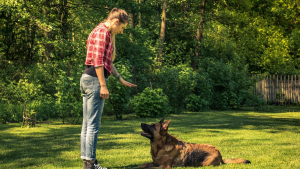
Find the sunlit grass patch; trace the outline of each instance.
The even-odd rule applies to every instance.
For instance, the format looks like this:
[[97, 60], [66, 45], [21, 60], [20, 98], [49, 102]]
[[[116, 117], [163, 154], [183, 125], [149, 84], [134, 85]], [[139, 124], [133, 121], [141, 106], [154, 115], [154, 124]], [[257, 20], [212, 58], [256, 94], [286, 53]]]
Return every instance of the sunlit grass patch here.
[[[219, 166], [214, 168], [259, 168], [288, 168], [292, 169], [296, 168], [300, 168], [300, 107], [274, 107], [274, 112], [257, 112], [250, 109], [235, 111], [222, 111], [188, 112], [167, 116], [166, 119], [172, 119], [169, 129], [169, 133], [187, 142], [211, 144], [219, 148], [223, 158], [244, 158], [250, 160], [252, 163], [248, 165], [228, 164]], [[43, 168], [41, 169], [62, 168], [78, 169], [82, 168], [82, 161], [80, 158], [80, 139], [81, 125], [73, 125], [63, 124], [60, 120], [56, 120], [49, 123], [38, 124], [35, 128], [21, 128], [21, 124], [12, 124], [0, 125], [0, 168]], [[123, 121], [116, 121], [111, 117], [103, 117], [98, 140], [97, 157], [101, 165], [110, 168], [124, 168], [129, 169], [150, 161], [152, 160], [150, 154], [150, 141], [140, 135], [140, 123], [154, 123], [159, 121], [159, 118], [152, 118], [140, 119], [136, 118], [132, 115], [126, 115]], [[188, 169], [193, 167], [185, 167]]]

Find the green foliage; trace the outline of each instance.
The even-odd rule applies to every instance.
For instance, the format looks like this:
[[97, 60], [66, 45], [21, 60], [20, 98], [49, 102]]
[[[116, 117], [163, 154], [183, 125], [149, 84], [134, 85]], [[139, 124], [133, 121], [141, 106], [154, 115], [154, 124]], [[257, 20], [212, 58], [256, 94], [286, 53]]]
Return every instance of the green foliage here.
[[0, 103], [0, 122], [4, 124], [9, 123], [15, 122], [19, 122], [22, 121], [23, 117], [23, 109], [24, 105], [22, 104], [12, 104]]
[[67, 71], [65, 70], [60, 70], [59, 72], [59, 76], [56, 82], [56, 89], [57, 91], [55, 95], [56, 97], [56, 103], [59, 116], [63, 119], [63, 123], [64, 122], [66, 117], [70, 117], [71, 118], [69, 122], [73, 124], [77, 123], [82, 114], [82, 102], [80, 88], [80, 83], [79, 83], [81, 75], [81, 70], [83, 70], [83, 66], [79, 66], [78, 69], [73, 69], [73, 76], [69, 76]]
[[203, 57], [200, 61], [200, 70], [206, 73], [206, 79], [209, 83], [211, 87], [212, 96], [209, 101], [209, 107], [213, 109], [227, 110], [228, 109], [237, 109], [244, 105], [246, 101], [252, 94], [251, 90], [255, 82], [249, 77], [248, 73], [248, 69], [246, 65], [244, 60], [234, 51], [237, 51], [237, 45], [229, 38], [228, 29], [225, 27], [216, 23], [207, 23], [208, 26], [210, 26], [208, 30], [205, 34], [206, 38], [201, 45], [201, 50]]
[[[82, 102], [79, 90], [79, 79], [83, 70], [86, 52], [86, 40], [92, 29], [105, 19], [112, 8], [116, 7], [125, 9], [130, 16], [130, 22], [122, 35], [117, 35], [116, 39], [117, 63], [118, 68], [125, 80], [132, 79], [134, 65], [138, 87], [137, 92], [141, 92], [148, 86], [151, 79], [153, 88], [161, 88], [169, 99], [172, 113], [179, 113], [186, 107], [186, 99], [205, 100], [209, 108], [218, 109], [236, 109], [242, 106], [249, 100], [256, 100], [259, 105], [264, 105], [257, 99], [251, 99], [253, 84], [249, 77], [249, 73], [286, 74], [299, 74], [300, 54], [300, 19], [299, 1], [268, 0], [262, 1], [252, 0], [206, 1], [205, 14], [201, 15], [201, 4], [198, 0], [180, 1], [168, 0], [166, 37], [163, 46], [162, 64], [157, 62], [160, 31], [162, 3], [158, 0], [148, 1], [122, 1], [118, 0], [104, 1], [92, 1], [79, 0], [66, 2], [57, 0], [47, 1], [36, 0], [30, 1], [21, 0], [17, 1], [0, 1], [0, 68], [0, 88], [1, 104], [12, 104], [10, 110], [25, 103], [34, 104], [39, 119], [46, 119], [59, 114], [63, 119], [71, 117], [70, 123], [76, 123], [82, 112], [81, 107]], [[126, 105], [134, 93], [133, 90], [125, 88], [110, 78], [108, 81], [111, 94], [110, 100], [106, 101], [105, 114], [115, 114], [119, 120], [123, 114], [130, 112], [130, 108]], [[196, 46], [199, 51], [198, 69], [194, 71], [190, 68], [191, 63], [195, 60]], [[18, 117], [13, 119], [9, 109], [3, 116], [7, 121], [18, 121]], [[203, 36], [200, 43], [195, 38], [199, 28]], [[71, 63], [70, 77], [66, 68], [67, 62]], [[190, 102], [194, 105], [203, 104]], [[202, 27], [198, 27], [201, 20]], [[42, 114], [38, 112], [47, 112]]]
[[[38, 96], [37, 98], [32, 101], [26, 102], [26, 109], [28, 113], [27, 114], [28, 117], [34, 118], [34, 117], [33, 113], [31, 115], [30, 112], [37, 112], [36, 113], [36, 120], [38, 121], [42, 121], [47, 120], [50, 118], [56, 118], [59, 116], [55, 113], [57, 112], [56, 108], [55, 101], [51, 96]], [[20, 102], [17, 103], [19, 104], [6, 102], [1, 102], [0, 105], [0, 122], [3, 123], [21, 122], [23, 118], [24, 107], [25, 101], [24, 103]]]
[[183, 103], [185, 98], [190, 94], [191, 94], [192, 90], [197, 86], [195, 77], [194, 76], [198, 73], [193, 71], [191, 68], [184, 65], [180, 65], [176, 67], [165, 67], [161, 69], [161, 70], [157, 72], [156, 79], [157, 83], [154, 83], [153, 87], [157, 86], [160, 88], [162, 88], [164, 93], [168, 96], [169, 102], [170, 100], [171, 113], [180, 113], [184, 109], [184, 105]]
[[267, 103], [261, 96], [257, 96], [253, 95], [249, 97], [248, 98], [245, 104], [247, 106], [255, 107], [253, 108], [257, 111], [273, 111], [273, 108], [269, 105]]
[[57, 110], [57, 105], [55, 104], [55, 100], [50, 96], [43, 96], [45, 97], [40, 97], [40, 99], [38, 100], [34, 100], [28, 104], [27, 105], [28, 108], [34, 110], [36, 113], [36, 120], [39, 121], [43, 121], [47, 120], [51, 118], [57, 118], [59, 115], [56, 113], [60, 111]]
[[[117, 120], [122, 120], [123, 115], [129, 112], [129, 108], [127, 104], [129, 100], [131, 91], [131, 89], [126, 86], [123, 85], [119, 82], [116, 79], [112, 74], [108, 79], [107, 85], [110, 93], [107, 102], [104, 107], [104, 111], [110, 111], [115, 115]], [[114, 64], [116, 67], [118, 71], [122, 76], [122, 78], [127, 79], [129, 82], [132, 76], [132, 67], [128, 61], [124, 59], [124, 60]], [[105, 108], [107, 105], [110, 109]], [[106, 113], [108, 112], [103, 112]]]
[[198, 96], [194, 94], [189, 95], [185, 100], [186, 104], [186, 106], [187, 110], [197, 112], [203, 111], [208, 108], [208, 103], [209, 105], [208, 101], [202, 98], [200, 97], [202, 96]]
[[148, 86], [143, 92], [138, 94], [138, 96], [134, 96], [134, 97], [130, 102], [130, 104], [135, 112], [136, 116], [144, 118], [145, 117], [161, 117], [169, 113], [169, 104], [168, 97], [164, 94], [162, 89], [156, 89], [152, 90]]
[[297, 29], [293, 29], [289, 39], [290, 45], [289, 44], [290, 52], [292, 55], [294, 62], [297, 67], [298, 68], [299, 68], [300, 62], [300, 30], [299, 28]]

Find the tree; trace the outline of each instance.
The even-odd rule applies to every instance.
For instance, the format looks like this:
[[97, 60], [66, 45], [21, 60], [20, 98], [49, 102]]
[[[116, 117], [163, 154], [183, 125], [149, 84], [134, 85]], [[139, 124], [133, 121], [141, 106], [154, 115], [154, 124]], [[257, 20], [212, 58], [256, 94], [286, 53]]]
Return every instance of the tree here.
[[200, 20], [198, 26], [196, 39], [198, 43], [196, 45], [195, 53], [195, 57], [193, 61], [192, 62], [192, 66], [193, 70], [196, 70], [197, 63], [199, 59], [199, 43], [201, 43], [203, 36], [202, 38], [203, 26], [205, 11], [205, 4], [206, 6], [205, 0], [202, 0], [201, 7], [201, 11], [200, 16], [201, 14]]
[[167, 17], [167, 0], [164, 0], [163, 3], [163, 8], [161, 20], [161, 29], [160, 34], [159, 49], [159, 57], [158, 61], [162, 63], [163, 47], [165, 41], [166, 31], [167, 21], [166, 23]]

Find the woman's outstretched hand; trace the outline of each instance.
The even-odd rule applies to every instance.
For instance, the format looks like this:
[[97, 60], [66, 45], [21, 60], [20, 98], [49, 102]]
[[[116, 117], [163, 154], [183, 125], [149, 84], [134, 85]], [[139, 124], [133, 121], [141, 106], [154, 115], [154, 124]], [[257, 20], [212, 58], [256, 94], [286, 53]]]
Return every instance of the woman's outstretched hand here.
[[137, 85], [131, 83], [126, 81], [122, 78], [121, 77], [119, 81], [121, 81], [119, 82], [126, 86], [131, 87], [137, 87]]

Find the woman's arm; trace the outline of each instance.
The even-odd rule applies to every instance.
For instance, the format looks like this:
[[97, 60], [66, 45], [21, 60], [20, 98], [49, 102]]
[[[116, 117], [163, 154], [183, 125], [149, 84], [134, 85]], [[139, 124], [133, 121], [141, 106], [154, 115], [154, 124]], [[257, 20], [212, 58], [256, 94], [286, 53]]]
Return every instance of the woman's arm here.
[[109, 92], [107, 88], [105, 79], [104, 74], [104, 67], [103, 66], [97, 67], [96, 66], [95, 70], [98, 77], [101, 88], [100, 86], [100, 97], [105, 98], [103, 99], [108, 99], [109, 97]]
[[116, 68], [113, 64], [112, 62], [111, 69], [111, 74], [115, 77], [124, 85], [130, 87], [137, 87], [137, 85], [131, 83], [126, 81], [121, 77]]
[[117, 70], [116, 69], [116, 68], [112, 62], [111, 64], [111, 74], [116, 78], [119, 80], [121, 79], [121, 77]]

